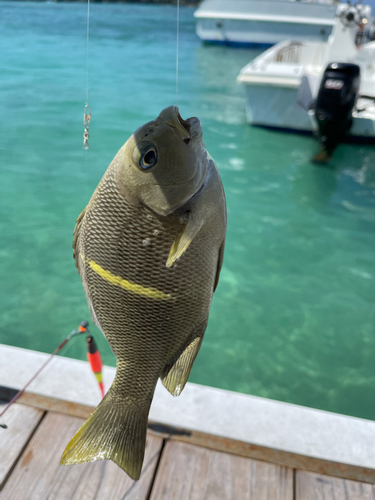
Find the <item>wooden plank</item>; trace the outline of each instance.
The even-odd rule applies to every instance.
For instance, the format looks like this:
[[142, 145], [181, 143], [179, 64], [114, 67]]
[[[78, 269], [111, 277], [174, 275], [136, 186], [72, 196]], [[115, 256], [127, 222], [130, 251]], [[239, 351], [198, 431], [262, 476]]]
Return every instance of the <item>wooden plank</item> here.
[[329, 499], [336, 500], [374, 500], [375, 496], [374, 485], [338, 478], [320, 474], [296, 470], [296, 500], [325, 500]]
[[23, 451], [35, 429], [38, 425], [45, 411], [21, 405], [13, 404], [0, 419], [0, 424], [7, 427], [0, 427], [0, 491], [3, 487], [8, 477], [20, 455]]
[[148, 498], [149, 491], [152, 483], [162, 444], [162, 439], [154, 436], [147, 436], [146, 453], [142, 475], [138, 482], [134, 482], [118, 467], [113, 462], [101, 460], [93, 463], [70, 466], [60, 466], [59, 463], [62, 453], [70, 439], [85, 420], [50, 412], [46, 416], [33, 437], [4, 488], [3, 492], [5, 500], [17, 500], [21, 499], [34, 500], [88, 500], [100, 499], [120, 500], [142, 500]]
[[269, 500], [293, 500], [293, 470], [289, 468], [275, 465], [264, 462], [210, 450], [196, 446], [174, 441], [168, 441], [163, 451], [151, 496], [151, 500], [169, 500], [173, 499], [184, 500]]
[[25, 391], [17, 401], [21, 404], [31, 406], [50, 411], [61, 413], [80, 418], [87, 419], [95, 409], [95, 407], [87, 405], [64, 400], [61, 399]]
[[[370, 468], [353, 465], [349, 463], [336, 462], [325, 460], [311, 456], [302, 455], [282, 450], [269, 448], [259, 444], [245, 442], [192, 430], [174, 427], [149, 421], [149, 429], [156, 430], [156, 435], [216, 450], [281, 465], [354, 480], [375, 484], [375, 466]], [[89, 406], [31, 393], [24, 393], [19, 400], [20, 403], [35, 406], [42, 409], [54, 411], [83, 418], [87, 418], [96, 408]]]

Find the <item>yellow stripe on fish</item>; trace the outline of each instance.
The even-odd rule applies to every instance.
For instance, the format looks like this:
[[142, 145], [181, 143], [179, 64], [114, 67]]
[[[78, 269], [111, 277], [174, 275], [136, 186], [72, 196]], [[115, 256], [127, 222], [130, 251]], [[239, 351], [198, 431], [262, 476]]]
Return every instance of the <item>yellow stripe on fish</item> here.
[[125, 279], [115, 275], [108, 271], [104, 269], [98, 264], [94, 261], [88, 259], [87, 261], [92, 270], [101, 277], [108, 282], [123, 289], [134, 293], [140, 295], [156, 300], [173, 300], [176, 298], [169, 294], [168, 294], [151, 287], [150, 288], [139, 285], [131, 282]]

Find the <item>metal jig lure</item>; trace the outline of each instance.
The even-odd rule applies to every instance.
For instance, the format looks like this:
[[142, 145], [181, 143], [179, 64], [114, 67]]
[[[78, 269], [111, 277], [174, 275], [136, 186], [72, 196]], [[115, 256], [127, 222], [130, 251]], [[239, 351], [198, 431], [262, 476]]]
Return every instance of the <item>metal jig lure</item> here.
[[84, 126], [83, 141], [83, 148], [87, 150], [89, 147], [88, 138], [89, 140], [89, 126], [91, 118], [91, 111], [90, 107], [86, 104], [84, 110], [84, 117], [83, 122]]

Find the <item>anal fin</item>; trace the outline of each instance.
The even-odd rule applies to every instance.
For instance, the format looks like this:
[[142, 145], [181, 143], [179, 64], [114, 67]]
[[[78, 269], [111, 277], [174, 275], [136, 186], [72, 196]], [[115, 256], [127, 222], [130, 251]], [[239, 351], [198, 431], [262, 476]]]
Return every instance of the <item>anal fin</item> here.
[[203, 332], [201, 336], [196, 336], [174, 361], [172, 364], [165, 367], [164, 374], [161, 378], [163, 384], [170, 393], [174, 396], [179, 396], [181, 393], [187, 381], [191, 371], [193, 363], [199, 351], [203, 338]]

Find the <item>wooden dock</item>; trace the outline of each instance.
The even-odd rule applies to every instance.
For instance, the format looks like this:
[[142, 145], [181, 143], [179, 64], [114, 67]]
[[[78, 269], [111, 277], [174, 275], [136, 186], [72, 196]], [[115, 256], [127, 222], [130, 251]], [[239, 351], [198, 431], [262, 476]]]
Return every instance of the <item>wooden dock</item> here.
[[53, 404], [41, 403], [25, 394], [23, 398], [23, 404], [14, 403], [1, 420], [0, 435], [0, 500], [189, 500], [375, 500], [375, 485], [311, 472], [237, 455], [235, 445], [230, 453], [215, 450], [208, 446], [192, 444], [189, 440], [189, 432], [174, 431], [161, 426], [158, 433], [151, 430], [148, 434], [145, 459], [141, 479], [135, 483], [123, 471], [110, 461], [99, 461], [94, 463], [63, 467], [59, 465], [61, 455], [68, 441], [85, 420], [72, 414], [87, 417], [85, 408], [69, 405], [57, 407]]

